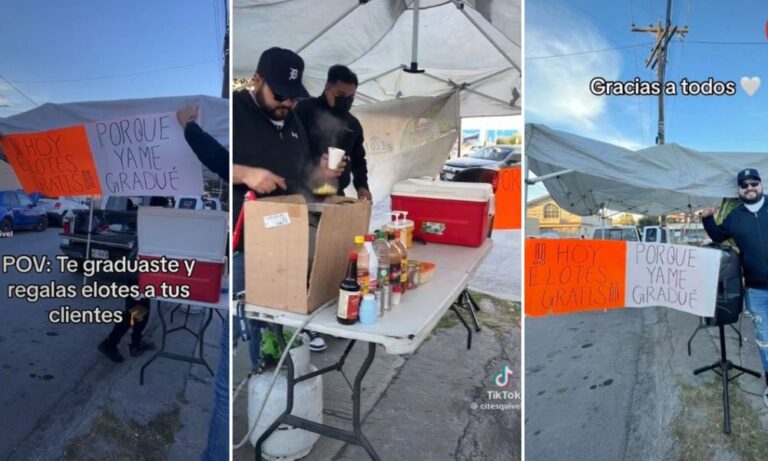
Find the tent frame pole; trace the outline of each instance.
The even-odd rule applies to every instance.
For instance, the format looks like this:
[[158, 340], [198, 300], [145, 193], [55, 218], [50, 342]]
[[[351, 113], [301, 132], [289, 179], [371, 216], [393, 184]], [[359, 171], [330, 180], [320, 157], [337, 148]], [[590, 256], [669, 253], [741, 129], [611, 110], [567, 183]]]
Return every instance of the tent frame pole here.
[[410, 73], [423, 73], [424, 70], [418, 70], [418, 45], [419, 13], [420, 7], [419, 0], [413, 0], [412, 8], [413, 12], [412, 44], [411, 62], [409, 67], [404, 67], [403, 70]]
[[529, 179], [527, 177], [525, 181], [527, 185], [533, 185], [539, 182], [553, 178], [555, 178], [567, 174], [573, 173], [576, 171], [572, 169], [567, 169], [557, 172], [552, 173], [545, 175], [535, 177], [537, 178]]
[[498, 98], [494, 97], [473, 89], [469, 88], [466, 83], [461, 83], [461, 84], [447, 80], [441, 78], [425, 72], [424, 71], [423, 75], [433, 79], [444, 83], [454, 88], [458, 89], [462, 91], [466, 91], [486, 98], [497, 102], [506, 106], [511, 106], [510, 102], [502, 100]]
[[360, 6], [366, 4], [370, 0], [359, 0], [355, 5], [351, 7], [343, 13], [336, 19], [327, 26], [320, 31], [303, 45], [296, 50], [296, 53], [299, 54], [316, 40], [341, 21], [355, 10]]
[[481, 82], [492, 78], [496, 76], [514, 69], [515, 68], [509, 67], [508, 67], [492, 73], [488, 75], [467, 83], [467, 85], [474, 85]]
[[363, 80], [358, 83], [358, 87], [359, 87], [369, 82], [376, 80], [397, 70], [403, 69], [406, 67], [402, 65], [398, 65], [398, 66], [392, 68], [388, 70], [376, 75]]
[[520, 67], [504, 49], [484, 30], [480, 26], [475, 19], [470, 16], [465, 9], [465, 4], [459, 0], [451, 0], [454, 4], [470, 22], [497, 50], [520, 74], [522, 71]]

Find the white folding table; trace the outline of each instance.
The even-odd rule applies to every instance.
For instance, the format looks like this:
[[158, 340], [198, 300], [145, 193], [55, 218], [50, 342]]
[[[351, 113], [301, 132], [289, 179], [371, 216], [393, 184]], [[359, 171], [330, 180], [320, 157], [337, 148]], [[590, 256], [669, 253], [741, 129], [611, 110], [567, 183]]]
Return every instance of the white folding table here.
[[[231, 302], [228, 290], [226, 293], [221, 293], [219, 300], [215, 303], [211, 303], [179, 298], [165, 298], [159, 297], [151, 299], [157, 301], [157, 311], [162, 325], [161, 334], [161, 344], [159, 350], [140, 368], [140, 385], [144, 384], [144, 373], [146, 368], [155, 360], [159, 357], [163, 357], [173, 360], [196, 364], [204, 365], [211, 375], [214, 374], [204, 357], [204, 336], [208, 327], [211, 322], [214, 311], [224, 320], [219, 311], [228, 311]], [[169, 330], [165, 321], [162, 310], [162, 302], [171, 303], [174, 307], [171, 313], [171, 321], [176, 308], [182, 305], [193, 306], [199, 306], [206, 309], [205, 317], [200, 326], [199, 330], [196, 332], [187, 327], [187, 323], [189, 312], [187, 311], [183, 325]], [[182, 355], [165, 351], [167, 335], [176, 331], [185, 330], [195, 337], [198, 343], [199, 357]]]
[[[380, 459], [362, 432], [360, 418], [361, 384], [374, 358], [377, 344], [381, 344], [388, 354], [409, 354], [414, 352], [428, 336], [449, 308], [455, 312], [468, 331], [468, 348], [471, 347], [472, 330], [461, 315], [457, 307], [462, 304], [468, 307], [473, 319], [476, 306], [466, 288], [472, 276], [492, 248], [492, 239], [487, 239], [480, 247], [475, 248], [436, 244], [416, 244], [409, 252], [409, 259], [433, 262], [437, 266], [431, 280], [418, 288], [407, 291], [402, 297], [400, 305], [395, 306], [373, 325], [341, 325], [336, 319], [335, 299], [321, 307], [322, 311], [306, 325], [305, 329], [350, 340], [338, 363], [299, 377], [294, 377], [294, 367], [289, 353], [287, 357], [287, 400], [286, 409], [260, 437], [255, 448], [255, 460], [262, 460], [261, 445], [280, 424], [285, 424], [362, 446], [375, 461]], [[357, 340], [368, 342], [368, 354], [354, 380], [353, 395], [353, 431], [344, 430], [292, 415], [294, 388], [297, 383], [334, 370], [341, 371], [345, 360]], [[283, 327], [300, 328], [308, 316], [245, 303], [246, 316], [274, 324], [281, 349], [286, 349], [282, 331]], [[475, 330], [480, 330], [475, 320]]]

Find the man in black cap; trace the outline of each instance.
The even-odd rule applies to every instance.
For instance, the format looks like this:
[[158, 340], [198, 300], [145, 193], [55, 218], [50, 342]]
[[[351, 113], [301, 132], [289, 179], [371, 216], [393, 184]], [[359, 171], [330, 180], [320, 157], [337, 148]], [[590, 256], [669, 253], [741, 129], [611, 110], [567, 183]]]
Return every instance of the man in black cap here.
[[311, 155], [316, 159], [328, 152], [328, 147], [335, 147], [344, 150], [350, 161], [339, 178], [337, 191], [338, 195], [344, 195], [344, 189], [352, 182], [359, 198], [372, 200], [367, 180], [367, 166], [363, 144], [363, 129], [358, 119], [350, 112], [358, 84], [357, 76], [347, 67], [342, 65], [334, 65], [329, 68], [324, 92], [316, 98], [302, 100], [296, 108], [296, 112], [307, 130]]
[[746, 168], [737, 174], [738, 193], [742, 203], [726, 216], [721, 225], [717, 225], [714, 218], [717, 208], [713, 206], [702, 213], [702, 222], [707, 233], [712, 240], [719, 243], [729, 238], [733, 238], [740, 251], [740, 258], [746, 289], [746, 305], [753, 318], [756, 339], [765, 373], [766, 388], [763, 394], [763, 402], [768, 407], [768, 208], [765, 204], [760, 175], [755, 168]]
[[[235, 221], [239, 217], [247, 190], [254, 190], [259, 197], [292, 194], [310, 194], [308, 185], [315, 176], [324, 180], [335, 179], [342, 172], [327, 169], [327, 155], [317, 159], [311, 158], [305, 128], [293, 111], [299, 98], [310, 96], [302, 84], [304, 63], [301, 57], [290, 50], [274, 47], [262, 52], [252, 81], [253, 89], [245, 89], [233, 92], [233, 214]], [[244, 275], [243, 246], [241, 238], [233, 256], [233, 293], [244, 291]], [[253, 368], [258, 369], [260, 339], [259, 330], [253, 321], [249, 348]], [[324, 341], [312, 332], [313, 351], [326, 348]]]

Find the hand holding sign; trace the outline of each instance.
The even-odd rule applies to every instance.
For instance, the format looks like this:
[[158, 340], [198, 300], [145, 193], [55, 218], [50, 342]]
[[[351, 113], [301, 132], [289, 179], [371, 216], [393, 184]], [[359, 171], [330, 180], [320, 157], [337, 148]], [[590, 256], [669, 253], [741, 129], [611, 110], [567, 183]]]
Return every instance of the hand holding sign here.
[[199, 108], [196, 106], [190, 105], [183, 107], [176, 112], [177, 119], [182, 128], [185, 128], [188, 123], [193, 122], [197, 122], [199, 114]]

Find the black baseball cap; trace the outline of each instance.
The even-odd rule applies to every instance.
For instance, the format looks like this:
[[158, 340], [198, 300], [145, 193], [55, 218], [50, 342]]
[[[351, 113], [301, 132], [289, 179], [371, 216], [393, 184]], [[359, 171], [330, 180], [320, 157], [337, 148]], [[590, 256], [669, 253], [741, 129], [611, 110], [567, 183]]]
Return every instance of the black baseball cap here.
[[284, 97], [291, 98], [309, 97], [309, 94], [303, 85], [302, 80], [304, 69], [304, 61], [299, 55], [290, 50], [277, 47], [273, 47], [264, 51], [261, 55], [258, 63], [256, 71], [267, 83], [272, 91], [276, 94]]
[[742, 170], [738, 173], [737, 178], [737, 184], [741, 184], [743, 180], [751, 178], [761, 181], [761, 179], [757, 170], [753, 168], [749, 168]]

